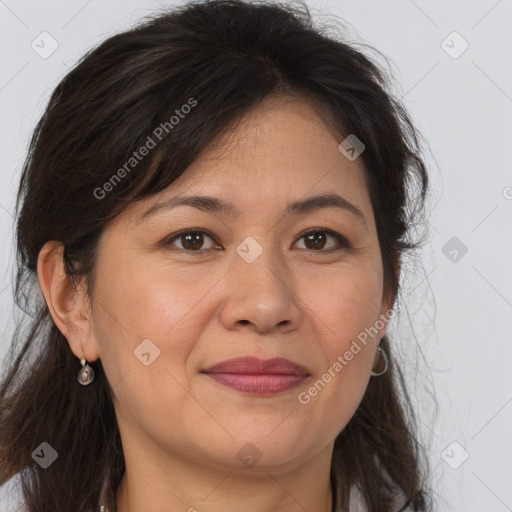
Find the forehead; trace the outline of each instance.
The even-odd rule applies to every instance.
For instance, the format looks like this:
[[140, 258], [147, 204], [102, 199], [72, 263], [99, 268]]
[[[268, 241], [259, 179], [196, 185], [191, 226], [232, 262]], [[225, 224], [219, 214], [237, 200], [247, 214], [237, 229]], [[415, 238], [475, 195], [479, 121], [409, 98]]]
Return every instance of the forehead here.
[[235, 197], [258, 195], [268, 201], [279, 200], [291, 195], [299, 197], [315, 189], [333, 189], [366, 201], [366, 182], [361, 158], [351, 161], [339, 150], [340, 140], [328, 129], [308, 100], [284, 97], [268, 99], [239, 120], [204, 150], [176, 182], [169, 187], [169, 191], [182, 194], [190, 191], [192, 185], [195, 191]]
[[[362, 170], [362, 164], [356, 160], [352, 162], [339, 152], [340, 137], [328, 129], [310, 101], [302, 97], [285, 97], [269, 97], [254, 109], [233, 123], [214, 141], [210, 144], [187, 170], [188, 177], [192, 178], [211, 168], [221, 169], [226, 172], [232, 170], [240, 176], [246, 177], [245, 168], [249, 169], [252, 175], [261, 170], [262, 178], [266, 176], [270, 178], [281, 170], [286, 171], [289, 177], [299, 177], [308, 171], [317, 176], [321, 171], [335, 166], [340, 169]], [[241, 169], [237, 164], [246, 164]]]
[[206, 148], [176, 181], [159, 193], [130, 206], [130, 223], [136, 224], [150, 207], [176, 197], [198, 195], [215, 197], [232, 204], [240, 215], [262, 218], [263, 214], [278, 217], [290, 203], [321, 194], [338, 194], [359, 208], [366, 217], [371, 216], [371, 208], [361, 158], [351, 161], [339, 150], [340, 141], [325, 125], [310, 102], [299, 98], [269, 98], [255, 109], [238, 120]]

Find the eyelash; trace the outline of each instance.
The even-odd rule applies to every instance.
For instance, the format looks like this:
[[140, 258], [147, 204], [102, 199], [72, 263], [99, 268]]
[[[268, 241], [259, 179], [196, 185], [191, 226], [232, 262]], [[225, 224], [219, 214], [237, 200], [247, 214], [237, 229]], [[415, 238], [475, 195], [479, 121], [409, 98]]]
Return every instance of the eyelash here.
[[[346, 249], [351, 249], [352, 247], [345, 237], [331, 230], [319, 228], [315, 228], [307, 231], [300, 235], [299, 240], [303, 239], [308, 235], [315, 233], [324, 233], [332, 236], [337, 239], [340, 247], [325, 250], [319, 249], [320, 250], [303, 249], [313, 253], [330, 254]], [[215, 237], [206, 230], [198, 228], [197, 229], [189, 228], [173, 235], [164, 242], [164, 246], [168, 246], [172, 245], [172, 242], [189, 234], [193, 234], [202, 233], [206, 235], [216, 242]], [[201, 250], [189, 250], [177, 247], [177, 250], [198, 256], [211, 249]]]

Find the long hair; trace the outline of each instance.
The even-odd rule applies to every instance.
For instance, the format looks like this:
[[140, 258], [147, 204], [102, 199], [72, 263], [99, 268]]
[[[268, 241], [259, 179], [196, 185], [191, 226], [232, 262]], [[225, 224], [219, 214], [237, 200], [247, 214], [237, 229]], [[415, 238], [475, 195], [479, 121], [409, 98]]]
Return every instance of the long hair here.
[[[403, 253], [417, 248], [421, 241], [410, 236], [423, 211], [429, 181], [420, 150], [419, 135], [402, 104], [390, 93], [387, 73], [372, 59], [340, 37], [333, 37], [314, 25], [309, 9], [303, 4], [252, 3], [239, 0], [195, 1], [145, 18], [133, 29], [114, 35], [87, 53], [56, 87], [33, 134], [23, 168], [16, 204], [17, 266], [14, 301], [25, 313], [25, 327], [17, 325], [0, 389], [0, 485], [18, 475], [26, 512], [97, 512], [102, 492], [110, 512], [115, 512], [115, 493], [126, 466], [112, 399], [112, 389], [99, 360], [91, 363], [96, 377], [89, 387], [80, 386], [76, 380], [80, 365], [65, 338], [53, 322], [37, 280], [38, 253], [48, 240], [62, 242], [67, 275], [75, 283], [84, 277], [89, 294], [93, 293], [95, 256], [104, 226], [130, 204], [158, 193], [179, 178], [200, 152], [270, 95], [298, 94], [309, 99], [340, 142], [351, 133], [366, 144], [361, 157], [375, 219], [382, 260], [385, 291], [395, 298], [400, 289], [396, 265]], [[335, 441], [331, 469], [336, 501], [348, 511], [350, 490], [357, 487], [371, 512], [390, 512], [398, 494], [413, 511], [431, 511], [427, 461], [422, 455], [413, 408], [387, 335], [380, 343], [389, 360], [389, 370], [382, 377], [371, 379], [357, 411]], [[44, 470], [32, 454], [45, 441], [58, 453], [57, 461]], [[151, 157], [131, 161], [136, 150], [152, 141]], [[177, 111], [187, 113], [177, 123]]]

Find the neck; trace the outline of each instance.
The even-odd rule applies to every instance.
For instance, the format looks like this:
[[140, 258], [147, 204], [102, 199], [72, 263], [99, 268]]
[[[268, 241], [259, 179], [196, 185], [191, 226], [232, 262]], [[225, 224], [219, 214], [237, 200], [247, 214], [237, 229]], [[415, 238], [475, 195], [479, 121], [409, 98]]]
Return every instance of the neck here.
[[279, 510], [290, 512], [333, 512], [333, 500], [330, 477], [330, 451], [319, 455], [316, 459], [292, 471], [281, 472], [271, 468], [253, 468], [241, 471], [229, 467], [222, 471], [203, 466], [182, 463], [179, 468], [168, 467], [165, 471], [160, 465], [148, 466], [126, 464], [126, 471], [116, 493], [116, 512], [140, 512], [144, 510], [158, 510], [162, 512], [181, 510], [188, 512], [199, 512], [207, 507], [209, 512], [238, 512], [242, 509], [254, 512], [273, 512]]

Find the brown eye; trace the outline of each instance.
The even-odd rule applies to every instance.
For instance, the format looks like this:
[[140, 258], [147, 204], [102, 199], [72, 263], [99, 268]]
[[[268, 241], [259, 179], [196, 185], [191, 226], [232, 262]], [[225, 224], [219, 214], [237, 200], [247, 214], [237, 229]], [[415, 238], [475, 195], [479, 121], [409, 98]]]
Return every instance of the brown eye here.
[[204, 238], [203, 234], [198, 232], [199, 233], [190, 233], [185, 235], [181, 235], [182, 245], [185, 249], [189, 249], [194, 250], [200, 249], [204, 242]]
[[306, 244], [307, 248], [315, 249], [323, 249], [326, 243], [327, 237], [324, 232], [314, 232], [305, 236]]
[[[201, 249], [204, 249], [205, 238], [213, 241], [212, 237], [204, 231], [198, 230], [193, 231], [189, 230], [177, 234], [166, 242], [166, 245], [174, 245], [173, 241], [177, 241], [181, 242], [181, 247], [178, 246], [179, 249], [182, 249], [188, 252], [202, 252]], [[207, 247], [206, 249], [213, 248], [211, 247]]]
[[[347, 240], [342, 236], [329, 230], [321, 229], [316, 229], [308, 232], [301, 236], [299, 240], [305, 240], [305, 250], [321, 253], [330, 253], [338, 251], [342, 249], [351, 247]], [[173, 246], [184, 251], [184, 252], [201, 254], [207, 250], [215, 248], [215, 243], [213, 237], [203, 230], [190, 230], [190, 229], [176, 234], [165, 242], [165, 246]], [[214, 244], [208, 247], [204, 247], [207, 238]], [[334, 239], [337, 243], [328, 245], [329, 239]], [[178, 241], [181, 245], [175, 245]]]
[[[305, 241], [305, 249], [315, 252], [331, 253], [345, 247], [350, 247], [346, 239], [340, 235], [331, 231], [318, 229], [309, 232], [303, 235], [300, 239]], [[333, 246], [332, 245], [326, 249], [329, 237], [335, 239], [338, 243]]]

